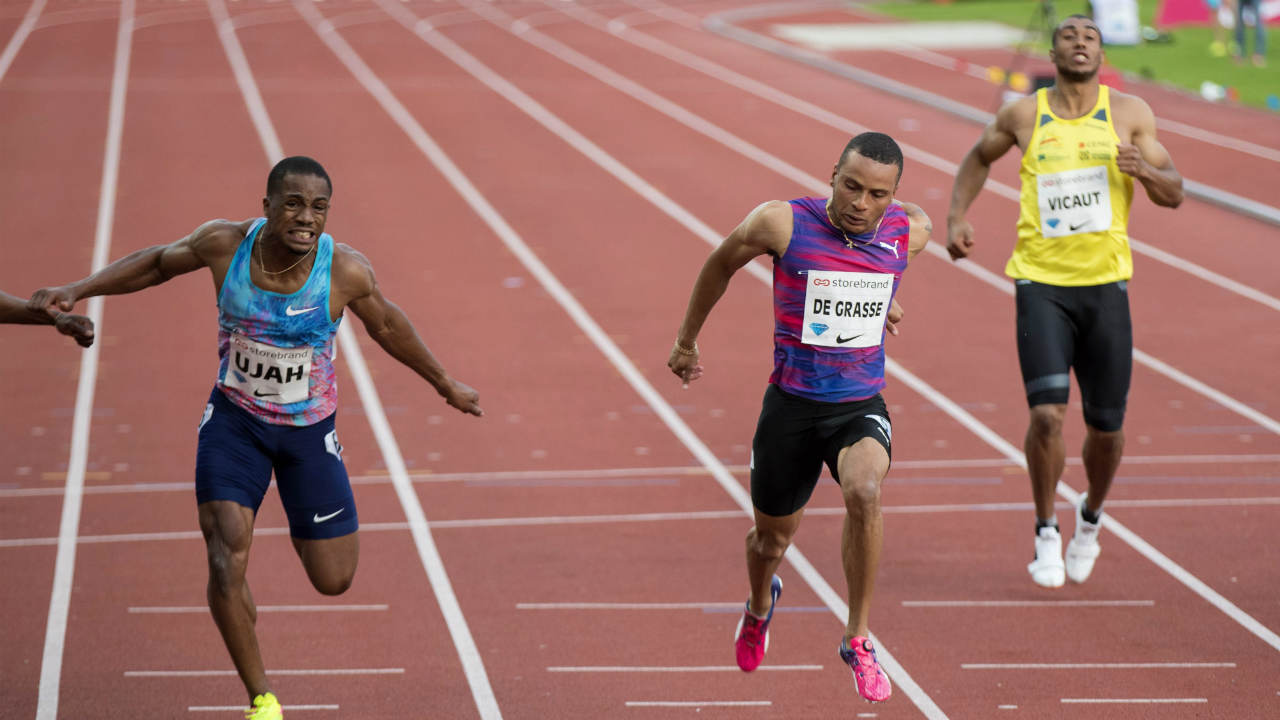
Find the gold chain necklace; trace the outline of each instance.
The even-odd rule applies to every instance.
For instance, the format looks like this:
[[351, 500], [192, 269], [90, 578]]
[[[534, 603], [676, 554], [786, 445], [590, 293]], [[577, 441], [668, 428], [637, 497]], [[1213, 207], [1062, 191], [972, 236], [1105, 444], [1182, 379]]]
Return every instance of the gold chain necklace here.
[[318, 241], [305, 254], [294, 263], [284, 270], [273, 272], [266, 270], [263, 261], [263, 253], [261, 249], [262, 242], [257, 243], [258, 256], [261, 270], [265, 275], [272, 276], [281, 275], [295, 268], [302, 262], [307, 259], [316, 248]]
[[875, 242], [878, 235], [878, 231], [884, 217], [883, 212], [877, 223], [871, 239], [863, 243], [849, 238], [843, 227], [832, 218], [831, 213], [831, 200], [829, 199], [826, 204], [826, 211], [829, 221], [834, 227], [840, 231], [846, 243], [846, 247], [850, 249], [855, 248], [857, 244], [870, 245]]

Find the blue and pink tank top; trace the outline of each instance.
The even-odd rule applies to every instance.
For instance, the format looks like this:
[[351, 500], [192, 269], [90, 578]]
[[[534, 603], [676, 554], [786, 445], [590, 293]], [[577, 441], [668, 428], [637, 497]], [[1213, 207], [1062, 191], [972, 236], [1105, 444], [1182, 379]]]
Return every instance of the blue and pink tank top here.
[[826, 211], [826, 198], [792, 199], [793, 231], [786, 253], [774, 260], [775, 364], [769, 381], [788, 393], [823, 402], [846, 402], [870, 398], [885, 388], [883, 335], [888, 309], [909, 259], [909, 220], [904, 209], [896, 203], [889, 206], [875, 231], [849, 237], [831, 223]]
[[336, 410], [337, 390], [332, 358], [334, 349], [333, 338], [342, 319], [329, 320], [331, 273], [334, 241], [329, 234], [320, 235], [311, 272], [304, 286], [290, 295], [260, 289], [251, 282], [250, 269], [256, 240], [265, 224], [265, 218], [258, 218], [240, 244], [232, 260], [218, 296], [219, 320], [219, 388], [232, 402], [265, 422], [281, 425], [308, 426], [326, 418]]

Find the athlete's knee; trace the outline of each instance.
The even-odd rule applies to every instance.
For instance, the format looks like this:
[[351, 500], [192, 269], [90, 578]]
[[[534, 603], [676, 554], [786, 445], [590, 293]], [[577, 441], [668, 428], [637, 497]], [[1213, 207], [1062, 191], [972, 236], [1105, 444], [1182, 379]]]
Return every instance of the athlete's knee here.
[[761, 528], [756, 526], [749, 531], [746, 540], [748, 552], [758, 557], [771, 560], [781, 558], [790, 544], [792, 535], [780, 529]]
[[354, 571], [344, 574], [328, 575], [320, 577], [311, 577], [311, 581], [315, 589], [322, 594], [330, 596], [335, 596], [343, 594], [351, 587], [354, 577]]
[[1032, 434], [1042, 437], [1052, 436], [1061, 434], [1064, 422], [1066, 406], [1059, 404], [1041, 404], [1030, 407], [1030, 422], [1029, 429]]
[[846, 508], [852, 511], [865, 511], [878, 507], [880, 502], [881, 482], [878, 473], [868, 470], [842, 474], [840, 486]]
[[1118, 433], [1122, 431], [1126, 408], [1122, 406], [1117, 408], [1109, 408], [1101, 407], [1085, 402], [1083, 408], [1084, 419], [1088, 428], [1099, 433]]

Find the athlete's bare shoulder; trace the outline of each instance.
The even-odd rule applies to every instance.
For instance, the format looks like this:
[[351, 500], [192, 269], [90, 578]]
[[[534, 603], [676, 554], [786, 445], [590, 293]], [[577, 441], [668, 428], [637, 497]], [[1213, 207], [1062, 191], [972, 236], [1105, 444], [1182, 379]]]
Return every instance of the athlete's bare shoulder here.
[[780, 255], [784, 252], [790, 239], [794, 221], [792, 208], [790, 202], [778, 200], [769, 200], [755, 207], [747, 216], [739, 227], [740, 240], [746, 245], [764, 251]]
[[1112, 121], [1118, 134], [1123, 142], [1131, 142], [1135, 134], [1155, 133], [1155, 119], [1153, 110], [1144, 99], [1136, 95], [1119, 92], [1113, 89], [1110, 93], [1110, 101], [1112, 112]]
[[334, 245], [331, 274], [333, 286], [348, 302], [352, 299], [363, 297], [371, 292], [375, 286], [375, 278], [372, 265], [366, 256], [354, 248], [344, 243], [335, 242]]
[[218, 259], [229, 259], [235, 252], [248, 233], [255, 221], [251, 219], [242, 221], [231, 221], [223, 219], [215, 219], [206, 222], [198, 227], [189, 235], [178, 242], [187, 246], [209, 264]]
[[1035, 93], [1015, 99], [1004, 104], [997, 113], [995, 123], [997, 129], [1017, 136], [1021, 133], [1029, 133], [1034, 127], [1037, 102]]

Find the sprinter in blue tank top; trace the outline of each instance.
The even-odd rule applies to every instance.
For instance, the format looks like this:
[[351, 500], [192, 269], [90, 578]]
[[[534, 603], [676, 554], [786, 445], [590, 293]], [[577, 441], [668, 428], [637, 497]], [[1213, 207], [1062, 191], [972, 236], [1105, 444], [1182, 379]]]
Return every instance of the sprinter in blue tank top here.
[[57, 317], [88, 296], [130, 293], [205, 267], [212, 271], [219, 314], [219, 366], [216, 381], [198, 428], [196, 483], [199, 522], [207, 547], [209, 574], [207, 597], [210, 609], [250, 699], [248, 719], [279, 720], [283, 710], [269, 686], [254, 627], [256, 611], [245, 577], [256, 514], [274, 471], [295, 549], [313, 586], [324, 595], [339, 595], [351, 585], [358, 561], [357, 512], [335, 429], [336, 386], [332, 364], [333, 337], [348, 307], [385, 351], [429, 382], [451, 407], [480, 416], [477, 391], [451, 378], [421, 340], [405, 313], [383, 296], [366, 257], [324, 233], [333, 185], [321, 164], [308, 157], [288, 157], [271, 170], [262, 204], [265, 217], [240, 221], [212, 220], [178, 241], [134, 252], [87, 278], [65, 286], [40, 290], [29, 300], [28, 309]]
[[686, 385], [703, 374], [696, 337], [735, 272], [757, 256], [769, 254], [774, 262], [775, 362], [752, 446], [751, 491], [755, 522], [746, 539], [750, 594], [735, 637], [736, 660], [743, 671], [752, 671], [761, 664], [768, 642], [768, 626], [783, 584], [775, 572], [794, 535], [825, 462], [841, 489], [847, 511], [842, 549], [850, 613], [838, 653], [851, 668], [859, 694], [869, 702], [884, 702], [892, 694], [889, 679], [880, 667], [869, 637], [869, 609], [882, 540], [880, 488], [890, 464], [892, 428], [880, 391], [884, 386], [884, 331], [894, 334], [901, 312], [893, 300], [907, 262], [927, 244], [931, 230], [929, 219], [917, 206], [893, 200], [903, 168], [902, 152], [889, 135], [870, 132], [853, 137], [841, 154], [831, 174], [831, 197], [766, 202], [753, 210], [712, 253], [701, 269], [667, 365]]

